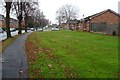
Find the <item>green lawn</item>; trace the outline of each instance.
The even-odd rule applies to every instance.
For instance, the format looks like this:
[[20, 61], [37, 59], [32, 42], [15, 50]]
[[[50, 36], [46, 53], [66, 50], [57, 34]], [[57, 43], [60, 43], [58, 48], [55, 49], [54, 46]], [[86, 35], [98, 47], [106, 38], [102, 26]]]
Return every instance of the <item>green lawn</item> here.
[[57, 31], [39, 32], [35, 32], [30, 35], [27, 39], [26, 44], [26, 51], [28, 56], [29, 66], [29, 76], [32, 78], [36, 78], [34, 77], [41, 78], [85, 78], [117, 78], [118, 74], [118, 37], [116, 36], [112, 36], [97, 34], [85, 32], [70, 31], [60, 30], [62, 31]]

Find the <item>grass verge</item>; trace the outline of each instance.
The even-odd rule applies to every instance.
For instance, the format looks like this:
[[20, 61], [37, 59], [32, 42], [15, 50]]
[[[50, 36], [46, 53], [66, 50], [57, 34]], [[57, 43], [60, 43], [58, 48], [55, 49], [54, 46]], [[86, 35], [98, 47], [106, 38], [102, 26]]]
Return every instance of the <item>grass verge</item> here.
[[62, 30], [64, 31], [59, 31], [39, 32], [35, 32], [30, 35], [27, 39], [26, 46], [26, 51], [28, 56], [29, 66], [29, 74], [30, 78], [117, 78], [118, 76], [118, 37], [116, 36], [110, 36], [92, 33], [84, 32], [66, 31]]

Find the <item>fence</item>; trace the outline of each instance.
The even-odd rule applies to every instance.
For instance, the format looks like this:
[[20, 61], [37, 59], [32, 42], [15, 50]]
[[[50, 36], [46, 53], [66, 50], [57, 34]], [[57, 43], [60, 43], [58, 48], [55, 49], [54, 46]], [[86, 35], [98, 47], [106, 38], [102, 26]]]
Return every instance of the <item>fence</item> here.
[[90, 32], [94, 32], [104, 34], [115, 35], [119, 35], [119, 33], [118, 33], [120, 30], [120, 24], [114, 24], [110, 25], [106, 23], [90, 23]]

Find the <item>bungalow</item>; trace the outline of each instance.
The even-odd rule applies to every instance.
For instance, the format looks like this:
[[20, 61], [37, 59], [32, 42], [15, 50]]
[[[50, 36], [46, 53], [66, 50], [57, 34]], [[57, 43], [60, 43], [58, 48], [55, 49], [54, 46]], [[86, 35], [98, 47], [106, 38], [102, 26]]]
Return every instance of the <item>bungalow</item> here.
[[72, 30], [78, 30], [80, 28], [78, 26], [80, 22], [81, 21], [76, 19], [74, 20], [68, 20], [66, 23], [66, 28]]
[[117, 13], [109, 9], [104, 11], [103, 11], [99, 13], [89, 16], [81, 20], [82, 30], [86, 30], [87, 31], [100, 33], [114, 35], [118, 35], [118, 29], [120, 26], [117, 24], [120, 24], [120, 22], [117, 20], [120, 20], [120, 14]]

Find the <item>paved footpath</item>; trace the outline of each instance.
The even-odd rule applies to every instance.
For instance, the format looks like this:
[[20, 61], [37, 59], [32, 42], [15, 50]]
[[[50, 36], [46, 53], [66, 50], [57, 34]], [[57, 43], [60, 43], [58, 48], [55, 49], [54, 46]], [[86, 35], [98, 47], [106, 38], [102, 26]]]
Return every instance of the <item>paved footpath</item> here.
[[31, 33], [27, 33], [23, 35], [15, 40], [12, 44], [7, 47], [3, 53], [2, 57], [4, 62], [2, 64], [2, 79], [7, 78], [19, 78], [21, 80], [20, 78], [24, 79], [28, 78], [27, 71], [28, 67], [27, 69], [27, 60], [24, 47], [27, 36]]

